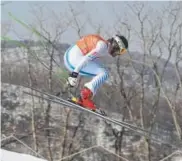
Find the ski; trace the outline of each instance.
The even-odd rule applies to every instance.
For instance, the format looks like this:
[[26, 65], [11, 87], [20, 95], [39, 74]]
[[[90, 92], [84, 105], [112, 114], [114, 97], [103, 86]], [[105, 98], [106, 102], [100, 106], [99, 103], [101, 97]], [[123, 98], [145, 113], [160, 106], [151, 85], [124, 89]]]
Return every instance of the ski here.
[[[121, 121], [116, 120], [100, 114], [78, 105], [65, 100], [61, 98], [57, 97], [54, 95], [49, 94], [38, 90], [33, 88], [27, 87], [28, 88], [29, 88], [36, 91], [41, 94], [48, 96], [48, 98], [46, 97], [34, 94], [24, 91], [24, 93], [29, 95], [33, 96], [50, 101], [56, 103], [60, 105], [64, 105], [66, 109], [66, 107], [80, 110], [84, 112], [89, 112], [90, 114], [94, 114], [94, 115], [99, 117], [106, 121], [108, 121], [115, 124], [120, 126], [137, 133], [145, 137], [150, 140], [152, 140], [156, 142], [158, 142], [169, 145], [170, 144], [171, 146], [171, 143], [169, 143], [160, 139], [157, 139], [157, 135], [159, 138], [159, 135], [154, 133], [152, 133], [146, 130], [139, 127], [137, 127], [131, 124]], [[155, 137], [151, 137], [154, 135], [155, 135]], [[172, 146], [176, 147], [175, 145]]]
[[[84, 111], [89, 112], [92, 114], [94, 114], [108, 121], [124, 127], [133, 131], [139, 132], [140, 131], [145, 132], [143, 133], [149, 134], [149, 132], [151, 136], [151, 134], [156, 135], [158, 135], [153, 133], [150, 133], [150, 132], [146, 130], [141, 128], [125, 122], [120, 121], [113, 119], [110, 118], [102, 115], [96, 112], [90, 110], [81, 106], [71, 102], [67, 100], [65, 100], [61, 98], [51, 94], [46, 93], [42, 91], [37, 90], [38, 89], [30, 88], [33, 90], [35, 90], [35, 91], [45, 95], [49, 97], [50, 98], [45, 98], [45, 96], [44, 99], [46, 99], [53, 102], [74, 108]], [[42, 97], [43, 96], [33, 95], [38, 97], [39, 97], [39, 98], [44, 98]], [[29, 93], [27, 92], [23, 92], [27, 94]], [[141, 132], [140, 133], [141, 135]]]

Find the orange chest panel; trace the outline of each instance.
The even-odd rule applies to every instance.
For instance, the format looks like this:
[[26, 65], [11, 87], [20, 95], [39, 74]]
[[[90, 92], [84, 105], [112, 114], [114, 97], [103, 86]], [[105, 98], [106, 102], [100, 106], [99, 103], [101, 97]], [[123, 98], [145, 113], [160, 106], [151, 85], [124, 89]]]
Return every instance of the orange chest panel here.
[[81, 39], [76, 42], [76, 44], [80, 49], [84, 55], [85, 55], [95, 48], [97, 44], [98, 41], [105, 41], [103, 42], [107, 43], [107, 41], [103, 39], [103, 38], [98, 35], [87, 35], [89, 36], [85, 36], [81, 38]]

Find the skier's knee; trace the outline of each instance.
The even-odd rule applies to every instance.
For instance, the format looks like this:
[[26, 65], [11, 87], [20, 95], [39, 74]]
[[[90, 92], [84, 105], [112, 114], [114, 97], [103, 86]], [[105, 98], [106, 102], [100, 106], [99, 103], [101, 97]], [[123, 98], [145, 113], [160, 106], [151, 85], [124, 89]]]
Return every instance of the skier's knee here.
[[104, 70], [102, 74], [103, 79], [104, 81], [108, 79], [109, 75], [109, 74], [108, 70]]

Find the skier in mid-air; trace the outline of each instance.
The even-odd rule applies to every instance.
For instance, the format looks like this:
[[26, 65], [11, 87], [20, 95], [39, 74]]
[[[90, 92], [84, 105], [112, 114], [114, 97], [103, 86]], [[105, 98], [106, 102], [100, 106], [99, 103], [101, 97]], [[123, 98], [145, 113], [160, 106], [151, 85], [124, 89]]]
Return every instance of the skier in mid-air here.
[[67, 79], [67, 83], [72, 87], [76, 86], [77, 85], [78, 77], [79, 75], [84, 76], [89, 76], [94, 78], [90, 81], [91, 82], [86, 83], [80, 93], [80, 97], [75, 100], [75, 104], [76, 103], [82, 106], [91, 110], [96, 111], [96, 106], [92, 99], [95, 95], [98, 88], [100, 88], [103, 83], [107, 80], [109, 75], [108, 70], [104, 68], [102, 64], [98, 63], [98, 59], [102, 57], [109, 56], [114, 57], [118, 55], [121, 55], [127, 52], [128, 47], [128, 43], [127, 39], [123, 36], [119, 35], [115, 35], [115, 36], [107, 40], [103, 39], [100, 35], [89, 34], [91, 35], [88, 35], [84, 36], [79, 40], [65, 52], [64, 59], [64, 63], [67, 68], [71, 73]]

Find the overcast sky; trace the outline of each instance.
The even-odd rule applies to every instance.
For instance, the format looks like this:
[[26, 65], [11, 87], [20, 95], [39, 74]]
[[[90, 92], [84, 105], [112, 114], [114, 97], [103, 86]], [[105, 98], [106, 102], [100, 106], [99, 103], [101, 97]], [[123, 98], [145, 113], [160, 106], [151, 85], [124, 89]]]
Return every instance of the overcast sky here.
[[[118, 26], [117, 22], [116, 13], [123, 19], [128, 18], [125, 14], [130, 14], [128, 10], [127, 4], [132, 4], [135, 2], [111, 1], [90, 1], [80, 2], [76, 1], [72, 2], [65, 1], [41, 1], [37, 2], [33, 1], [22, 1], [20, 2], [12, 1], [4, 5], [3, 5], [1, 9], [2, 17], [1, 23], [4, 24], [11, 22], [14, 31], [9, 32], [7, 35], [13, 39], [25, 38], [30, 36], [30, 31], [18, 23], [9, 16], [8, 17], [8, 12], [10, 12], [16, 17], [22, 21], [28, 24], [36, 24], [35, 19], [33, 15], [32, 8], [38, 9], [40, 6], [44, 5], [44, 12], [43, 16], [48, 25], [50, 29], [54, 30], [55, 21], [52, 20], [52, 17], [49, 16], [52, 10], [57, 14], [61, 14], [64, 15], [60, 21], [70, 18], [71, 13], [70, 12], [69, 3], [76, 11], [81, 13], [79, 19], [80, 23], [85, 22], [85, 26], [82, 34], [87, 34], [95, 32], [93, 26], [89, 25], [88, 18], [89, 15], [92, 20], [93, 24], [102, 24], [102, 28], [101, 33], [108, 38], [104, 33], [109, 30], [109, 33], [114, 35], [116, 31], [115, 31], [114, 27]], [[149, 2], [145, 2], [146, 7], [145, 10], [151, 9], [150, 18], [157, 16], [159, 11], [160, 12], [164, 5], [167, 5], [167, 2], [163, 1], [159, 2], [160, 1], [153, 1]], [[72, 44], [79, 38], [75, 30], [71, 27], [69, 27], [59, 40], [62, 42]], [[140, 51], [141, 47], [137, 41], [137, 36], [130, 44], [130, 51]], [[139, 27], [138, 22], [135, 16], [130, 15], [128, 22], [134, 26]], [[121, 33], [124, 35], [127, 33]], [[16, 36], [19, 35], [19, 37]], [[63, 23], [64, 25], [64, 20]]]
[[[92, 1], [80, 2], [48, 1], [42, 1], [38, 2], [30, 1], [25, 1], [19, 2], [13, 1], [10, 3], [8, 3], [2, 7], [2, 23], [7, 22], [11, 20], [13, 27], [17, 33], [22, 34], [26, 33], [27, 29], [24, 28], [19, 24], [15, 21], [12, 21], [12, 19], [8, 16], [8, 12], [10, 12], [19, 19], [26, 23], [31, 24], [33, 19], [33, 17], [31, 11], [32, 6], [44, 4], [46, 7], [58, 14], [58, 13], [67, 11], [68, 13], [69, 9], [68, 4], [71, 4], [76, 10], [81, 12], [85, 14], [81, 14], [83, 21], [87, 18], [85, 17], [89, 15], [95, 24], [100, 23], [102, 23], [103, 30], [109, 30], [114, 32], [113, 26], [115, 25], [116, 19], [115, 13], [119, 14], [119, 15], [125, 17], [124, 13], [126, 13], [127, 12], [126, 3], [121, 1], [112, 2], [110, 1], [102, 2], [104, 1], [97, 2], [99, 1]], [[68, 43], [73, 42], [78, 38], [77, 35], [74, 30], [70, 29], [64, 34], [64, 38], [63, 40]], [[153, 2], [147, 2], [147, 5], [156, 10], [160, 10], [160, 9], [164, 4], [166, 2], [159, 2], [155, 1]], [[94, 31], [90, 26], [91, 25], [87, 25], [87, 27], [83, 29], [85, 30], [85, 34], [90, 33]], [[10, 34], [12, 38], [17, 38], [17, 36], [11, 32]], [[51, 12], [48, 11], [44, 11], [45, 16]], [[128, 2], [129, 4], [134, 3], [132, 2]], [[134, 20], [130, 20], [133, 21], [134, 24]]]

